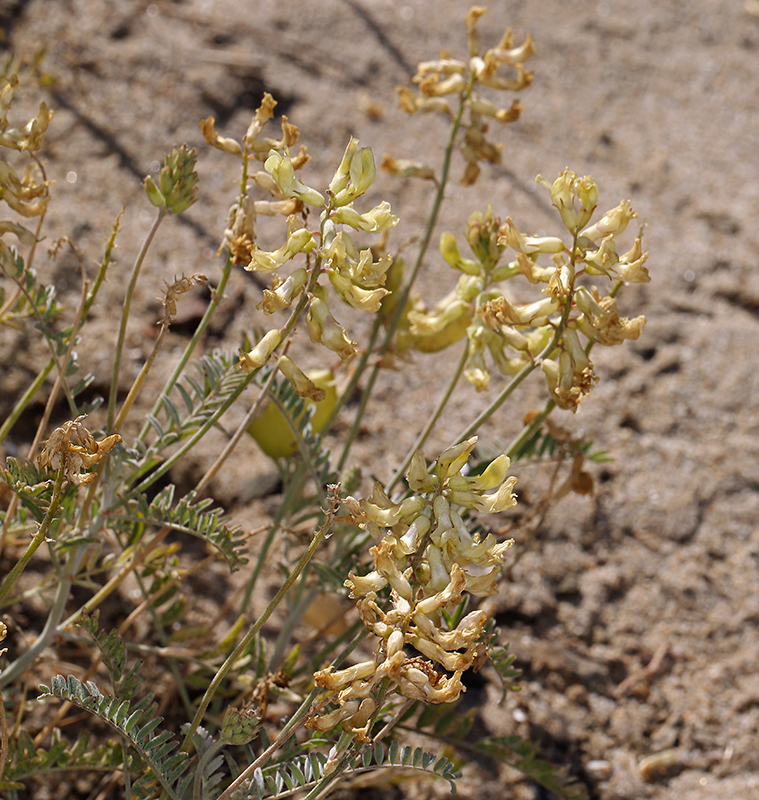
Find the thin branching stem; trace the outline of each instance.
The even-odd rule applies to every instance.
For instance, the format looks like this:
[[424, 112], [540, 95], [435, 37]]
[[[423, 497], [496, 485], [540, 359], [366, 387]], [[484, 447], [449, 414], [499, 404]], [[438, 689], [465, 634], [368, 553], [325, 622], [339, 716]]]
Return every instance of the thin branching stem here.
[[37, 531], [25, 551], [8, 574], [0, 587], [0, 607], [1, 607], [20, 576], [37, 550], [45, 540], [58, 510], [63, 494], [66, 466], [63, 458], [57, 473], [49, 506], [45, 515]]
[[114, 431], [113, 425], [114, 421], [121, 359], [130, 313], [131, 305], [140, 272], [149, 248], [161, 223], [169, 213], [167, 208], [164, 204], [159, 210], [143, 242], [134, 264], [131, 277], [124, 300], [120, 325], [114, 354], [112, 376], [108, 404], [107, 428], [110, 433]]
[[203, 779], [203, 773], [213, 757], [225, 746], [226, 742], [222, 739], [212, 743], [199, 759], [195, 769], [195, 774], [193, 784], [193, 800], [203, 800], [203, 796], [202, 791], [204, 782]]
[[90, 614], [123, 582], [136, 567], [140, 563], [162, 542], [172, 529], [166, 525], [159, 531], [148, 544], [138, 550], [130, 562], [125, 566], [74, 613], [61, 623], [58, 627], [58, 631], [61, 632], [71, 625], [80, 617], [83, 612]]
[[55, 360], [51, 358], [47, 363], [40, 371], [37, 376], [17, 402], [1, 427], [0, 425], [0, 444], [4, 440], [26, 408], [43, 385], [46, 379], [55, 366]]
[[[467, 88], [461, 95], [458, 111], [452, 123], [448, 141], [445, 149], [438, 187], [413, 266], [410, 272], [405, 286], [398, 300], [395, 311], [380, 348], [382, 355], [389, 351], [405, 307], [429, 247], [438, 219], [448, 181], [451, 161], [457, 135], [461, 126], [464, 111], [474, 85], [474, 72], [469, 77]], [[380, 370], [380, 362], [376, 361], [369, 375], [350, 430], [347, 436], [337, 467], [338, 471], [343, 468], [353, 443], [357, 435], [367, 404]], [[362, 363], [368, 364], [368, 359]], [[354, 386], [358, 380], [356, 376]]]
[[[48, 329], [38, 307], [22, 282], [23, 278], [23, 272], [21, 277], [15, 276], [14, 279], [24, 295], [28, 304], [32, 314], [35, 318], [44, 338], [51, 355], [58, 369], [59, 376], [64, 375], [67, 367], [67, 360], [62, 366], [59, 360], [55, 339]], [[68, 385], [64, 380], [61, 384], [67, 399], [72, 415], [76, 415], [76, 407]], [[73, 333], [70, 340], [73, 341]]]
[[186, 749], [190, 744], [208, 706], [224, 678], [231, 668], [251, 643], [297, 579], [307, 566], [319, 546], [330, 533], [333, 525], [332, 517], [328, 516], [324, 523], [316, 532], [311, 542], [296, 566], [284, 582], [275, 596], [245, 636], [230, 654], [215, 675], [204, 694], [194, 718], [185, 736], [182, 748]]
[[120, 430], [145, 381], [158, 353], [159, 352], [168, 329], [168, 322], [165, 320], [160, 329], [158, 336], [152, 349], [131, 387], [119, 413], [114, 423], [113, 430]]
[[[0, 684], [6, 684], [18, 677], [49, 645], [51, 641], [57, 634], [57, 628], [64, 613], [73, 581], [70, 575], [65, 574], [60, 577], [56, 587], [54, 599], [50, 607], [45, 625], [42, 631], [29, 648], [0, 674]], [[66, 572], [76, 571], [84, 553], [79, 551], [85, 549], [80, 546], [70, 552]]]
[[423, 446], [435, 426], [452, 395], [465, 367], [468, 355], [468, 348], [466, 345], [448, 384], [435, 409], [411, 448], [391, 479], [387, 486], [386, 491], [391, 492], [393, 487], [403, 476], [415, 452]]
[[[233, 265], [231, 258], [227, 257], [219, 282], [212, 294], [211, 301], [208, 306], [192, 337], [187, 345], [154, 405], [150, 413], [153, 417], [157, 416], [163, 406], [164, 400], [169, 394], [180, 377], [207, 328], [220, 303], [223, 299], [226, 286], [232, 271]], [[143, 442], [150, 428], [150, 423], [146, 422], [140, 432], [138, 440]]]
[[513, 458], [529, 440], [541, 426], [545, 420], [556, 406], [555, 400], [551, 399], [545, 405], [543, 409], [539, 412], [521, 432], [519, 435], [514, 438], [505, 451], [505, 453], [509, 458]]
[[[276, 739], [233, 781], [216, 800], [229, 800], [240, 786], [250, 779], [256, 769], [266, 764], [271, 756], [288, 741], [291, 737], [300, 727], [311, 710], [314, 702], [322, 691], [321, 687], [314, 687], [304, 699], [296, 711], [292, 714]], [[365, 629], [352, 640], [333, 662], [333, 666], [338, 668], [368, 634]]]

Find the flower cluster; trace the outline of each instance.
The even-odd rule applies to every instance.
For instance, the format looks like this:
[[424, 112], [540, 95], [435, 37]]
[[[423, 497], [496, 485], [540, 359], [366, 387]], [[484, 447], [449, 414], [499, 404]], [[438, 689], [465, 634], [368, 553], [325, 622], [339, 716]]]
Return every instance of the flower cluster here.
[[[560, 407], [574, 411], [596, 381], [589, 355], [590, 344], [615, 345], [639, 337], [646, 317], [621, 317], [612, 293], [605, 295], [587, 279], [637, 283], [650, 281], [639, 233], [632, 247], [620, 255], [616, 242], [636, 215], [626, 200], [591, 224], [599, 196], [595, 181], [566, 169], [551, 185], [538, 175], [537, 181], [547, 187], [571, 239], [567, 242], [560, 236], [533, 236], [520, 232], [509, 217], [502, 221], [477, 212], [470, 217], [466, 237], [475, 259], [462, 258], [454, 234], [443, 233], [439, 251], [447, 264], [462, 273], [455, 290], [429, 310], [416, 297], [408, 307], [405, 343], [423, 352], [443, 349], [466, 336], [469, 344], [465, 377], [480, 391], [488, 388], [491, 378], [488, 360], [504, 375], [515, 375], [522, 369], [539, 363], [545, 375], [553, 401]], [[543, 285], [544, 298], [526, 304], [513, 303], [499, 283], [521, 276], [534, 285]], [[506, 248], [515, 252], [517, 258], [507, 263], [499, 263]], [[542, 266], [538, 260], [544, 253], [551, 258], [552, 266]]]
[[[281, 140], [272, 140], [262, 136], [263, 125], [272, 117], [275, 103], [267, 93], [242, 142], [218, 136], [210, 118], [201, 124], [206, 141], [224, 151], [242, 156], [246, 164], [251, 157], [263, 162], [264, 170], [246, 178], [245, 191], [231, 209], [223, 243], [234, 262], [253, 272], [272, 275], [272, 286], [265, 290], [259, 308], [267, 315], [289, 308], [300, 301], [305, 302], [307, 329], [312, 342], [322, 345], [346, 361], [355, 354], [355, 343], [333, 315], [329, 298], [331, 292], [354, 308], [371, 313], [379, 311], [382, 299], [389, 293], [384, 286], [392, 260], [389, 256], [375, 261], [369, 248], [359, 249], [348, 229], [369, 233], [383, 233], [398, 223], [386, 201], [363, 213], [353, 205], [373, 183], [376, 173], [372, 149], [358, 147], [358, 139], [351, 138], [340, 163], [324, 194], [300, 181], [296, 175], [309, 159], [304, 146], [294, 158], [289, 149], [298, 142], [299, 130], [283, 116]], [[287, 239], [281, 247], [272, 251], [263, 250], [256, 242], [255, 223], [257, 214], [279, 214], [287, 217]], [[272, 329], [266, 333], [250, 352], [240, 352], [240, 366], [246, 373], [263, 366], [282, 341], [282, 330]], [[306, 227], [308, 205], [321, 209], [319, 230], [315, 233]], [[274, 200], [255, 201], [248, 192], [249, 181], [268, 192]], [[306, 258], [306, 266], [297, 266], [285, 275], [285, 267], [302, 253]], [[326, 276], [328, 284], [319, 282], [320, 276]]]
[[149, 175], [144, 180], [144, 186], [150, 202], [157, 207], [164, 207], [173, 214], [180, 214], [196, 202], [198, 195], [198, 175], [195, 169], [197, 154], [195, 150], [183, 145], [175, 148], [165, 156], [164, 164], [159, 171], [158, 183]]
[[95, 480], [95, 474], [82, 472], [83, 469], [88, 469], [100, 462], [123, 438], [118, 434], [111, 434], [98, 443], [82, 423], [87, 415], [82, 415], [53, 430], [43, 447], [38, 459], [39, 465], [58, 471], [63, 464], [65, 478], [76, 486], [87, 484]]
[[[504, 123], [515, 122], [523, 109], [516, 99], [508, 108], [501, 108], [482, 95], [481, 89], [517, 92], [527, 88], [532, 82], [532, 74], [524, 68], [524, 63], [534, 52], [532, 37], [528, 35], [520, 46], [515, 47], [511, 30], [505, 32], [496, 46], [482, 53], [477, 25], [486, 8], [474, 7], [467, 13], [466, 26], [469, 55], [468, 61], [457, 60], [443, 53], [437, 60], [420, 63], [413, 81], [418, 85], [419, 95], [407, 87], [398, 87], [399, 104], [409, 113], [428, 112], [441, 112], [450, 117], [455, 116], [445, 96], [456, 95], [462, 98], [468, 115], [464, 125], [464, 138], [460, 149], [467, 165], [461, 181], [462, 185], [473, 185], [479, 174], [481, 160], [499, 163], [502, 146], [494, 144], [486, 138], [489, 119]], [[392, 173], [429, 177], [422, 167], [386, 158], [382, 166]], [[510, 67], [514, 74], [508, 77], [498, 73], [502, 67]]]
[[[0, 196], [15, 213], [26, 218], [39, 217], [45, 213], [49, 200], [48, 181], [37, 181], [34, 169], [31, 163], [20, 175], [13, 165], [0, 160]], [[0, 92], [0, 146], [23, 152], [35, 152], [42, 147], [46, 131], [53, 114], [43, 101], [40, 105], [37, 115], [21, 127], [12, 127], [8, 119], [13, 97], [19, 85], [19, 79], [11, 74]], [[23, 246], [32, 247], [36, 241], [34, 233], [16, 221], [0, 220], [0, 257], [6, 264], [10, 259], [8, 248], [2, 237], [11, 232]]]
[[[464, 510], [496, 514], [517, 504], [512, 491], [516, 478], [506, 476], [510, 460], [504, 455], [494, 460], [481, 475], [470, 477], [461, 474], [478, 440], [474, 437], [443, 452], [430, 473], [421, 451], [415, 454], [407, 475], [411, 496], [394, 503], [377, 483], [371, 497], [360, 502], [350, 497], [346, 502], [351, 521], [380, 541], [370, 550], [375, 567], [363, 577], [351, 572], [346, 583], [366, 628], [378, 639], [374, 658], [342, 670], [325, 669], [314, 674], [316, 684], [333, 693], [337, 708], [308, 721], [309, 728], [326, 731], [339, 724], [360, 737], [366, 737], [382, 686], [386, 694], [395, 692], [404, 697], [432, 703], [454, 702], [464, 689], [460, 676], [470, 668], [478, 669], [488, 654], [484, 636], [487, 615], [480, 609], [467, 614], [451, 630], [443, 620], [461, 604], [464, 591], [479, 598], [494, 594], [504, 555], [514, 540], [498, 542], [493, 535], [470, 534], [463, 517]], [[390, 609], [385, 611], [377, 593], [390, 587]], [[403, 647], [412, 647], [419, 655], [408, 656]]]

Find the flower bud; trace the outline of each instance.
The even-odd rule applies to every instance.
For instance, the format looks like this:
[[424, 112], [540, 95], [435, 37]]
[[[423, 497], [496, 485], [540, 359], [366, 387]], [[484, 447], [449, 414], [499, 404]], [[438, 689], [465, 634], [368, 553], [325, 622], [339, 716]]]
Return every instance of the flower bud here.
[[593, 178], [588, 176], [579, 179], [575, 173], [566, 168], [551, 186], [541, 175], [537, 176], [536, 181], [549, 189], [553, 205], [558, 209], [565, 225], [569, 231], [574, 232], [588, 224], [597, 205], [599, 190]]
[[350, 169], [352, 161], [356, 153], [359, 140], [354, 137], [351, 137], [347, 146], [341, 162], [336, 171], [329, 185], [329, 191], [335, 194], [341, 191], [347, 186], [350, 179]]
[[394, 176], [403, 178], [410, 177], [429, 180], [437, 182], [436, 174], [433, 169], [419, 162], [407, 159], [395, 159], [386, 154], [381, 161], [380, 168]]
[[249, 373], [263, 366], [269, 358], [274, 350], [279, 344], [281, 340], [281, 332], [277, 329], [272, 329], [266, 333], [260, 341], [250, 352], [246, 353], [242, 350], [239, 351], [240, 358], [239, 365], [243, 372]]
[[334, 203], [335, 207], [345, 206], [367, 191], [373, 182], [376, 174], [376, 168], [373, 153], [370, 148], [361, 148], [351, 157], [349, 170], [350, 178], [350, 183], [334, 195]]
[[299, 253], [308, 253], [316, 249], [316, 243], [311, 233], [304, 228], [299, 228], [289, 234], [287, 243], [275, 251], [267, 252], [260, 249], [253, 243], [250, 248], [251, 258], [249, 263], [244, 267], [248, 271], [266, 273], [274, 272]]
[[371, 290], [360, 287], [338, 272], [330, 270], [329, 279], [338, 295], [351, 306], [359, 310], [374, 313], [379, 311], [382, 298], [390, 293], [386, 290], [381, 288]]
[[[364, 679], [373, 675], [376, 670], [377, 664], [373, 661], [366, 661], [341, 670], [333, 671], [331, 667], [314, 673], [314, 680], [315, 684], [331, 691], [336, 691], [352, 683], [356, 680]], [[354, 713], [358, 708], [358, 702], [356, 702]]]
[[451, 266], [469, 275], [478, 276], [481, 274], [480, 264], [473, 260], [462, 258], [460, 254], [455, 236], [449, 232], [444, 232], [441, 236], [439, 249], [444, 260]]
[[409, 487], [414, 491], [419, 493], [432, 492], [438, 485], [439, 481], [435, 475], [430, 475], [427, 468], [426, 460], [421, 450], [417, 450], [412, 457], [407, 474], [407, 479]]
[[399, 86], [397, 90], [399, 106], [408, 113], [412, 114], [418, 112], [422, 113], [429, 112], [439, 112], [444, 113], [453, 118], [453, 114], [449, 105], [446, 101], [440, 98], [426, 98], [420, 97], [413, 92], [407, 87], [403, 86]]
[[430, 518], [421, 513], [414, 521], [406, 532], [399, 541], [399, 547], [403, 554], [408, 555], [415, 552], [421, 540], [430, 528], [431, 524]]
[[318, 296], [320, 293], [315, 292], [310, 301], [307, 316], [307, 326], [310, 338], [313, 342], [322, 344], [335, 353], [344, 361], [352, 357], [355, 353], [355, 342], [349, 339], [345, 331], [337, 322], [332, 315], [325, 300]]
[[387, 642], [387, 657], [390, 658], [398, 653], [403, 651], [404, 637], [402, 631], [396, 629], [389, 635]]
[[222, 718], [222, 726], [220, 736], [226, 742], [236, 745], [243, 745], [248, 743], [256, 737], [260, 726], [261, 710], [250, 707], [241, 711], [233, 707], [228, 707]]
[[491, 275], [491, 282], [496, 283], [508, 276], [498, 276], [493, 271], [496, 267], [505, 246], [498, 244], [498, 237], [500, 225], [500, 220], [492, 216], [492, 208], [488, 206], [485, 214], [479, 211], [475, 211], [471, 213], [468, 220], [466, 237], [470, 247], [485, 271]]
[[349, 225], [355, 229], [373, 233], [379, 233], [388, 230], [398, 223], [398, 218], [391, 213], [391, 207], [386, 201], [382, 201], [379, 205], [364, 214], [360, 214], [351, 206], [344, 206], [337, 209], [333, 215], [334, 221]]
[[387, 580], [377, 571], [375, 570], [364, 576], [356, 576], [353, 571], [349, 572], [348, 579], [344, 582], [344, 586], [349, 589], [350, 594], [349, 596], [353, 599], [366, 596], [371, 592], [379, 592], [388, 584]]
[[452, 491], [488, 491], [497, 487], [505, 480], [510, 464], [510, 459], [505, 455], [500, 455], [490, 463], [488, 467], [479, 475], [471, 477], [456, 475], [449, 478], [447, 485]]
[[148, 198], [154, 206], [159, 207], [163, 205], [164, 201], [163, 195], [152, 177], [153, 176], [146, 176], [143, 183]]
[[494, 494], [486, 495], [471, 491], [460, 492], [451, 491], [449, 495], [451, 502], [470, 509], [486, 513], [497, 513], [516, 506], [517, 500], [511, 490], [516, 482], [516, 477], [511, 477], [504, 482]]

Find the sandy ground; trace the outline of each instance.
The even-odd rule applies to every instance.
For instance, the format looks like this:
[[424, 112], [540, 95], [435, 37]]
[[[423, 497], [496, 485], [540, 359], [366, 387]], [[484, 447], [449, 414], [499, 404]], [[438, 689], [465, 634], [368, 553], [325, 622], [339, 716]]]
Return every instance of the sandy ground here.
[[[486, 167], [476, 187], [450, 186], [440, 227], [460, 234], [469, 211], [488, 205], [524, 229], [554, 231], [556, 222], [534, 175], [554, 176], [566, 166], [597, 179], [605, 208], [630, 197], [644, 224], [652, 283], [622, 292], [623, 313], [647, 315], [648, 325], [637, 343], [596, 354], [600, 384], [575, 417], [563, 415], [559, 421], [612, 452], [614, 463], [595, 467], [596, 494], [561, 502], [530, 537], [515, 530], [517, 560], [491, 605], [524, 670], [523, 691], [498, 708], [495, 685], [486, 689], [484, 726], [495, 735], [524, 734], [580, 778], [597, 800], [751, 798], [759, 797], [759, 435], [759, 233], [759, 22], [754, 3], [696, 0], [692, 2], [517, 0], [491, 3], [482, 35], [494, 43], [506, 25], [535, 37], [534, 84], [522, 97], [523, 119], [503, 132], [503, 165]], [[48, 101], [57, 112], [48, 136], [47, 169], [56, 182], [47, 228], [49, 237], [69, 235], [93, 264], [117, 214], [125, 206], [117, 272], [95, 312], [90, 334], [79, 353], [83, 366], [107, 386], [112, 331], [129, 266], [152, 217], [140, 183], [174, 143], [185, 142], [200, 149], [201, 201], [181, 220], [169, 220], [151, 254], [135, 301], [143, 321], [129, 330], [124, 386], [149, 350], [162, 282], [184, 271], [219, 275], [215, 252], [236, 181], [236, 163], [204, 145], [196, 122], [213, 114], [222, 133], [241, 136], [264, 90], [274, 94], [312, 152], [311, 184], [326, 185], [351, 133], [381, 153], [439, 163], [444, 132], [437, 120], [409, 118], [395, 107], [394, 86], [408, 81], [418, 61], [435, 57], [440, 47], [465, 56], [462, 22], [469, 4], [455, 0], [291, 0], [200, 0], [144, 2], [133, 0], [19, 0], [0, 3], [6, 46], [27, 54], [46, 46], [45, 68], [57, 79]], [[418, 360], [405, 376], [387, 376], [355, 453], [375, 476], [387, 478], [436, 400], [434, 389], [444, 381], [445, 363]], [[245, 504], [241, 484], [270, 469], [249, 443], [213, 491], [253, 528], [261, 505]], [[426, 186], [401, 185], [382, 175], [375, 186], [402, 218], [393, 241], [408, 242], [425, 216], [430, 200]], [[260, 287], [241, 273], [231, 283], [230, 297], [209, 346], [225, 340], [236, 346], [260, 297]], [[472, 766], [458, 786], [461, 798], [534, 797], [534, 790], [505, 769], [500, 775]], [[43, 353], [5, 337], [1, 370], [3, 413]], [[488, 397], [466, 390], [452, 407], [428, 449], [442, 448]], [[38, 265], [53, 277], [64, 300], [73, 305], [79, 285], [72, 259]], [[494, 420], [488, 432], [507, 439], [543, 388], [535, 384], [519, 408]], [[421, 284], [433, 301], [447, 275], [433, 252]], [[668, 766], [640, 777], [640, 761], [664, 750]], [[535, 499], [530, 471], [516, 466], [522, 497]], [[409, 790], [417, 797], [445, 794], [447, 787], [422, 785]], [[175, 333], [167, 357], [183, 340]]]

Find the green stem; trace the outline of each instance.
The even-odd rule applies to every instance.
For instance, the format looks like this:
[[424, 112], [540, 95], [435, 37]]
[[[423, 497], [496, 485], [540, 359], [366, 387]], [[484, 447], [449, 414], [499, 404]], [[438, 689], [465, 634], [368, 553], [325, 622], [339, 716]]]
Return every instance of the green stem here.
[[120, 365], [132, 301], [138, 278], [148, 250], [161, 223], [168, 213], [168, 210], [165, 205], [159, 208], [158, 213], [151, 226], [137, 256], [124, 300], [118, 337], [114, 356], [112, 378], [108, 403], [107, 430], [112, 433], [114, 420]]
[[[236, 791], [254, 772], [259, 767], [265, 764], [273, 753], [278, 749], [294, 734], [310, 711], [313, 703], [322, 691], [321, 687], [314, 687], [301, 704], [297, 710], [293, 713], [275, 741], [267, 748], [261, 754], [254, 762], [249, 765], [216, 800], [228, 800]], [[339, 667], [347, 657], [369, 633], [365, 629], [362, 633], [354, 638], [333, 662], [333, 666]]]
[[[45, 626], [40, 634], [27, 650], [0, 674], [0, 685], [6, 685], [22, 673], [42, 652], [50, 643], [53, 637], [58, 634], [57, 628], [63, 615], [73, 581], [72, 576], [78, 568], [78, 563], [72, 564], [72, 562], [80, 562], [86, 548], [81, 546], [71, 552], [67, 566], [66, 573], [58, 582], [54, 599], [49, 611]], [[82, 553], [75, 556], [76, 552], [81, 549]]]
[[[379, 351], [384, 354], [390, 349], [394, 335], [402, 318], [403, 312], [418, 274], [420, 270], [438, 220], [449, 176], [451, 162], [457, 134], [460, 129], [466, 102], [470, 96], [474, 85], [474, 73], [471, 72], [466, 90], [462, 93], [458, 110], [453, 122], [445, 151], [437, 190], [415, 261], [403, 291], [399, 298], [393, 317], [388, 327]], [[380, 369], [379, 360], [372, 369], [338, 463], [338, 471], [343, 467], [359, 429], [368, 400], [371, 394]], [[360, 375], [355, 377], [354, 387]], [[361, 363], [366, 364], [367, 359]]]
[[215, 693], [226, 675], [250, 644], [308, 564], [319, 546], [331, 530], [332, 524], [332, 518], [328, 517], [322, 526], [315, 534], [311, 542], [294, 569], [285, 581], [275, 596], [245, 636], [238, 644], [219, 669], [209, 685], [201, 701], [197, 711], [183, 742], [182, 749], [186, 750], [202, 720], [203, 716]]
[[244, 378], [227, 399], [185, 443], [172, 456], [162, 463], [160, 467], [152, 471], [133, 491], [137, 493], [143, 492], [152, 485], [155, 481], [166, 473], [189, 452], [193, 449], [196, 445], [226, 412], [230, 408], [256, 376], [257, 371], [251, 373]]
[[279, 505], [276, 517], [270, 526], [260, 551], [257, 555], [255, 567], [248, 582], [240, 607], [240, 614], [246, 614], [247, 610], [252, 594], [265, 563], [270, 548], [279, 529], [280, 524], [286, 505], [287, 496]]
[[162, 325], [156, 341], [150, 353], [144, 363], [137, 377], [133, 383], [118, 415], [114, 423], [114, 430], [119, 430], [122, 426], [146, 379], [164, 340], [169, 325], [166, 323]]
[[2, 442], [13, 427], [16, 422], [43, 384], [47, 377], [55, 366], [55, 360], [51, 358], [39, 373], [27, 390], [17, 402], [10, 414], [0, 428], [0, 443]]
[[[247, 430], [251, 422], [263, 407], [277, 374], [277, 369], [273, 368], [269, 376], [252, 407], [242, 420], [237, 429], [223, 450], [195, 487], [195, 493], [199, 496], [213, 478], [234, 449], [242, 436]], [[285, 415], [285, 419], [289, 421], [289, 417]]]
[[24, 553], [0, 586], [0, 608], [34, 554], [45, 540], [62, 498], [66, 464], [62, 457], [60, 467], [57, 473], [50, 504], [37, 532]]
[[82, 321], [84, 321], [88, 314], [106, 277], [107, 270], [110, 265], [112, 252], [115, 245], [115, 240], [119, 230], [119, 223], [124, 211], [123, 209], [118, 215], [114, 223], [111, 235], [107, 241], [103, 261], [100, 263], [97, 276], [86, 300]]
[[227, 788], [216, 800], [229, 800], [237, 790], [259, 766], [266, 763], [270, 756], [286, 742], [296, 731], [310, 710], [313, 702], [322, 690], [316, 686], [303, 701], [298, 709], [292, 715], [276, 740], [267, 747]]
[[197, 765], [193, 785], [193, 800], [203, 800], [202, 790], [203, 786], [203, 772], [210, 761], [227, 743], [223, 740], [219, 740], [212, 743], [208, 749], [203, 754], [200, 758]]
[[522, 431], [519, 435], [512, 440], [505, 452], [509, 458], [513, 458], [540, 427], [556, 405], [554, 400], [550, 399], [543, 408]]
[[387, 486], [386, 491], [390, 493], [394, 485], [398, 482], [405, 472], [415, 452], [421, 448], [428, 438], [449, 400], [464, 370], [468, 354], [468, 346], [465, 346], [462, 355], [445, 392], [441, 397], [436, 408], [428, 421]]
[[[230, 257], [228, 256], [218, 285], [212, 293], [212, 298], [202, 319], [196, 329], [152, 409], [150, 415], [154, 417], [160, 412], [165, 399], [171, 391], [181, 375], [224, 296], [224, 291], [233, 267]], [[150, 428], [150, 424], [146, 421], [139, 435], [138, 440], [143, 442]]]
[[[267, 671], [274, 673], [281, 665], [284, 652], [291, 634], [315, 599], [319, 592], [318, 585], [312, 585], [306, 592], [296, 599], [294, 606], [290, 608], [280, 630], [267, 666]], [[301, 583], [299, 594], [304, 587]], [[304, 571], [304, 578], [309, 574]]]

